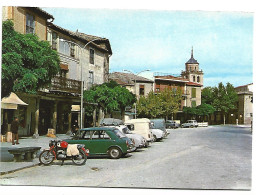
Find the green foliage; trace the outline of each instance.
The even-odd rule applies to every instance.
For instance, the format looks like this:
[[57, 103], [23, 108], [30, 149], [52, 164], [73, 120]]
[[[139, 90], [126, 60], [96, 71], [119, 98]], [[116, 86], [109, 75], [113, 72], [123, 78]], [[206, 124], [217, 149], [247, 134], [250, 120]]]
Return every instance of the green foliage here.
[[138, 102], [137, 109], [138, 116], [140, 117], [155, 118], [165, 118], [178, 111], [180, 107], [180, 103], [182, 98], [182, 94], [180, 89], [175, 90], [177, 91], [166, 89], [160, 93], [156, 94], [152, 92], [149, 93], [147, 97], [141, 96]]
[[85, 102], [94, 103], [98, 103], [98, 105], [105, 111], [103, 112], [108, 112], [110, 113], [115, 110], [124, 110], [126, 106], [132, 106], [134, 102], [135, 103], [136, 99], [134, 95], [125, 88], [122, 87], [115, 82], [114, 81], [110, 81], [110, 82], [99, 85], [94, 87], [87, 91], [84, 91], [84, 96]]
[[216, 86], [213, 90], [214, 99], [212, 104], [217, 111], [222, 111], [220, 112], [227, 113], [229, 110], [237, 108], [236, 107], [236, 103], [238, 100], [238, 96], [233, 86], [229, 83], [225, 86], [221, 83], [220, 82], [217, 88]]
[[154, 94], [154, 93], [152, 90], [148, 95], [147, 97], [143, 96], [142, 95], [138, 101], [137, 106], [137, 112], [139, 117], [153, 118], [157, 118], [163, 116], [164, 111], [163, 110], [162, 101], [159, 95]]
[[215, 98], [214, 97], [213, 89], [215, 88], [210, 87], [206, 87], [202, 90], [201, 95], [201, 97], [202, 105], [203, 103], [212, 105], [213, 102]]
[[30, 34], [22, 34], [15, 31], [13, 27], [13, 22], [8, 20], [3, 22], [2, 28], [3, 32], [2, 49], [2, 97], [7, 96], [10, 92], [15, 91], [30, 93], [36, 93], [39, 89], [48, 85], [51, 83], [51, 79], [58, 73], [60, 69], [59, 64], [60, 62], [59, 57], [56, 51], [52, 50], [50, 45], [48, 41], [40, 41], [36, 35]]

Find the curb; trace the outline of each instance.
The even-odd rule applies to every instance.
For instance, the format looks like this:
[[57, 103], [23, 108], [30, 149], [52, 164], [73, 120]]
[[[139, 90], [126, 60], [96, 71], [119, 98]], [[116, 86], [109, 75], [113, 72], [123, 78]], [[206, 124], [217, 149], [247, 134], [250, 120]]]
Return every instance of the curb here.
[[1, 176], [7, 174], [13, 173], [20, 170], [24, 169], [29, 168], [40, 165], [40, 163], [35, 163], [37, 164], [30, 165], [23, 167], [8, 171], [0, 172], [0, 174]]

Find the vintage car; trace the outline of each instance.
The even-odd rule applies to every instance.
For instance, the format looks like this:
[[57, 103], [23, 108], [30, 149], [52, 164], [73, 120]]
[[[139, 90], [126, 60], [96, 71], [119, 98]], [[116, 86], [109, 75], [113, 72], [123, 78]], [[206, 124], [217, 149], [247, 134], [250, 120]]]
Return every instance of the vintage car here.
[[173, 120], [166, 120], [166, 124], [165, 122], [166, 126], [166, 128], [169, 129], [175, 129], [179, 127], [180, 125], [176, 122]]
[[136, 149], [132, 141], [119, 130], [117, 128], [105, 127], [94, 127], [90, 128], [86, 128], [78, 130], [76, 134], [72, 137], [73, 138], [64, 140], [70, 144], [84, 144], [86, 149], [89, 149], [90, 153], [90, 156], [97, 155], [108, 155], [111, 157], [109, 158], [117, 159]]
[[182, 124], [181, 127], [183, 128], [188, 127], [189, 128], [198, 127], [198, 124], [196, 120], [187, 120], [187, 122]]
[[163, 131], [164, 133], [164, 138], [168, 136], [167, 135], [170, 133], [166, 130], [165, 121], [164, 119], [150, 119], [151, 125], [151, 129], [158, 129]]
[[127, 126], [123, 125], [118, 125], [120, 126], [112, 126], [115, 127], [124, 133], [127, 137], [133, 141], [136, 148], [138, 148], [147, 147], [148, 145], [146, 139], [142, 136], [138, 134], [133, 133], [129, 130]]
[[113, 126], [124, 125], [123, 121], [119, 119], [111, 118], [103, 118], [100, 122], [100, 126]]
[[141, 118], [139, 119], [133, 119], [125, 121], [125, 125], [134, 133], [138, 134], [142, 136], [146, 139], [148, 144], [153, 141], [153, 134], [151, 129], [150, 128], [150, 121], [149, 119]]

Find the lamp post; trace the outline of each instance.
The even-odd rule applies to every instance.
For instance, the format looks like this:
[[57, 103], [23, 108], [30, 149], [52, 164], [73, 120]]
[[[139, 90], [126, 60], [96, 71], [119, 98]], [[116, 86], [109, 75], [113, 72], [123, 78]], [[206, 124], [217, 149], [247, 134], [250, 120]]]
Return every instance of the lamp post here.
[[[82, 63], [80, 63], [80, 58], [79, 60], [79, 64], [81, 67], [81, 98], [80, 113], [80, 127], [82, 130], [83, 126], [83, 87], [84, 89], [83, 83], [83, 81], [84, 83], [83, 78]], [[88, 42], [82, 47], [80, 45], [75, 42], [62, 39], [58, 39], [61, 41], [66, 42], [68, 43], [77, 45], [80, 49], [80, 51], [83, 49], [85, 49], [87, 46], [88, 45], [94, 41], [101, 39], [104, 39], [102, 38], [98, 37], [100, 38], [96, 38]], [[79, 53], [79, 58], [80, 56], [80, 52]]]
[[[147, 70], [140, 71], [139, 73], [135, 74], [132, 72], [128, 70], [122, 70], [128, 72], [134, 75], [134, 80], [135, 86], [134, 84], [135, 89], [135, 93], [136, 99], [137, 102], [136, 88], [136, 76], [137, 76], [141, 73], [143, 72], [150, 71], [150, 69], [145, 69]], [[135, 120], [136, 118], [137, 111], [136, 108], [136, 102], [135, 103]]]

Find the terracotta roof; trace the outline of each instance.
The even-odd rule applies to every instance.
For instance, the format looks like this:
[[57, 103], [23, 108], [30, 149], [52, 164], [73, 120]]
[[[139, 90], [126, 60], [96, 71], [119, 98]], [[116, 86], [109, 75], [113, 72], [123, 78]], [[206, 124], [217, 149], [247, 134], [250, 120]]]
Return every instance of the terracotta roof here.
[[190, 82], [187, 83], [186, 84], [186, 85], [197, 86], [201, 86], [199, 87], [204, 86], [198, 83]]
[[245, 87], [253, 84], [254, 83], [249, 83], [251, 84], [248, 84], [236, 87], [235, 86], [235, 90], [236, 88]]
[[54, 19], [53, 15], [50, 14], [38, 7], [22, 7], [25, 8], [39, 14], [48, 19], [50, 19], [54, 20]]
[[189, 82], [189, 80], [181, 77], [177, 77], [170, 75], [166, 76], [155, 76], [155, 79], [160, 80], [170, 80], [184, 82]]
[[[105, 38], [99, 37], [78, 32], [74, 32], [61, 27], [57, 25], [50, 22], [49, 23], [48, 21], [47, 26], [57, 31], [59, 31], [66, 35], [71, 37], [75, 39], [79, 39], [79, 40], [88, 42], [93, 40], [99, 38], [99, 40], [96, 40], [90, 43], [92, 45], [97, 48], [106, 52], [107, 52], [112, 55], [112, 52], [109, 40]], [[106, 43], [107, 47], [105, 47], [100, 43]]]
[[135, 81], [136, 78], [136, 82], [145, 83], [153, 83], [155, 82], [151, 80], [144, 77], [138, 76], [130, 73], [118, 72], [114, 72], [109, 74], [109, 79], [112, 80], [116, 81], [118, 84], [123, 85], [134, 85]]

